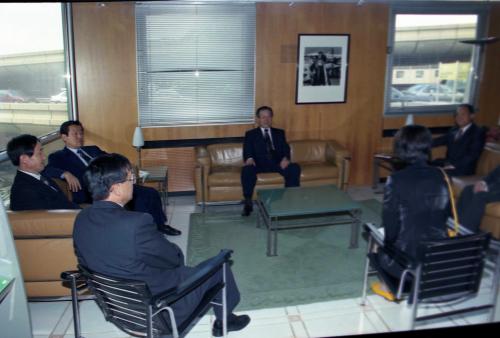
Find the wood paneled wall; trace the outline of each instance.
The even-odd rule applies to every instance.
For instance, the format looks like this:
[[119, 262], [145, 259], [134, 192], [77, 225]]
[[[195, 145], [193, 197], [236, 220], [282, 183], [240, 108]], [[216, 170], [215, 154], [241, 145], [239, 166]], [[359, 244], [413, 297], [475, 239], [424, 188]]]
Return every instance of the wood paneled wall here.
[[[388, 4], [365, 4], [361, 6], [342, 3], [296, 3], [292, 6], [279, 3], [257, 3], [256, 78], [256, 105], [271, 105], [275, 111], [275, 125], [285, 129], [289, 139], [313, 138], [333, 138], [346, 145], [353, 155], [351, 170], [351, 185], [369, 184], [373, 153], [383, 146], [382, 129], [398, 128], [404, 124], [404, 118], [383, 118], [383, 107], [389, 10]], [[97, 3], [73, 3], [77, 91], [80, 117], [86, 128], [87, 142], [97, 144], [107, 150], [122, 153], [135, 160], [136, 154], [131, 145], [133, 130], [137, 123], [136, 69], [134, 2], [108, 2], [101, 6]], [[319, 33], [350, 34], [350, 49], [347, 100], [346, 104], [295, 105], [297, 37], [298, 33]], [[486, 59], [484, 76], [481, 82], [478, 119], [481, 124], [495, 125], [499, 116], [500, 97], [497, 93], [500, 79], [500, 43], [487, 45], [485, 52]], [[146, 128], [144, 132], [146, 140], [167, 140], [197, 138], [242, 136], [251, 125], [187, 127]], [[451, 125], [451, 115], [434, 117], [417, 117], [416, 122], [430, 126]], [[500, 36], [500, 5], [495, 4], [489, 22], [489, 35]]]
[[[500, 45], [500, 41], [485, 46], [485, 56], [480, 83], [479, 98], [479, 112], [476, 117], [477, 121], [481, 124], [489, 126], [497, 125], [500, 118]], [[491, 36], [500, 38], [500, 4], [495, 4], [491, 6], [488, 27], [488, 36]]]
[[116, 2], [96, 3], [73, 3], [73, 15], [77, 97], [79, 117], [85, 128], [86, 144], [96, 144], [107, 151], [121, 153], [135, 161], [136, 157], [136, 150], [131, 146], [133, 133], [138, 121], [137, 108], [135, 28], [135, 17], [134, 2]]
[[[289, 139], [303, 139], [308, 138], [335, 139], [346, 146], [352, 153], [351, 184], [367, 184], [371, 180], [367, 171], [371, 164], [372, 155], [380, 139], [382, 120], [386, 58], [387, 25], [389, 12], [388, 6], [380, 4], [368, 4], [364, 5], [321, 3], [310, 4], [298, 3], [294, 5], [271, 3], [259, 3], [257, 7], [256, 84], [256, 106], [264, 104], [272, 106], [275, 111], [274, 124], [285, 129]], [[350, 34], [350, 42], [347, 99], [346, 104], [317, 104], [295, 105], [297, 36], [301, 33]], [[288, 52], [293, 55], [283, 55]]]

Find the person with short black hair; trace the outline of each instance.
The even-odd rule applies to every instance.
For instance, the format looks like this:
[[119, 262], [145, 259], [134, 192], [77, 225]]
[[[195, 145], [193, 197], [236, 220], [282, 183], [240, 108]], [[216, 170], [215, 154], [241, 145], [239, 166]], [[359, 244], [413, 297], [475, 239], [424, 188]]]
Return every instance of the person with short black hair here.
[[[432, 137], [430, 132], [426, 127], [418, 125], [408, 125], [398, 131], [394, 140], [394, 154], [407, 165], [404, 168], [391, 174], [385, 184], [382, 217], [382, 223], [385, 235], [384, 240], [385, 244], [394, 246], [411, 257], [416, 257], [418, 244], [425, 240], [445, 238], [447, 234], [446, 222], [450, 211], [450, 198], [444, 175], [439, 169], [429, 165], [426, 161], [430, 160]], [[397, 262], [387, 255], [379, 253], [377, 258], [383, 269], [396, 279], [400, 279], [403, 269]], [[371, 286], [374, 292], [390, 300], [395, 299], [385, 286], [379, 283], [375, 283]]]
[[244, 164], [241, 174], [241, 180], [244, 202], [243, 216], [249, 216], [253, 209], [252, 195], [256, 184], [258, 173], [276, 172], [283, 176], [285, 180], [285, 187], [295, 187], [300, 186], [300, 179], [301, 169], [299, 165], [291, 162], [290, 148], [286, 140], [285, 131], [277, 128], [272, 128], [273, 111], [271, 107], [265, 106], [261, 106], [256, 110], [255, 117], [258, 127], [246, 132], [243, 147], [243, 158]]
[[475, 111], [473, 106], [469, 104], [459, 104], [455, 114], [455, 119], [456, 127], [452, 128], [447, 134], [438, 137], [433, 140], [433, 147], [447, 145], [446, 157], [442, 159], [433, 160], [433, 164], [443, 167], [449, 175], [454, 176], [470, 175], [474, 174], [477, 163], [485, 143], [485, 129], [478, 126], [473, 122], [475, 115]]
[[[81, 212], [75, 220], [73, 236], [75, 250], [79, 263], [96, 272], [120, 278], [144, 281], [153, 295], [157, 295], [178, 285], [204, 267], [205, 261], [194, 267], [185, 266], [183, 254], [179, 247], [158, 234], [157, 228], [151, 215], [147, 213], [126, 210], [124, 206], [132, 199], [135, 179], [130, 162], [124, 156], [117, 154], [103, 154], [92, 160], [84, 173], [84, 182], [93, 196], [94, 201], [92, 205]], [[222, 272], [220, 270], [204, 284], [173, 305], [177, 323], [183, 322], [202, 300], [204, 292], [223, 280]], [[247, 315], [238, 316], [232, 313], [241, 298], [230, 268], [226, 268], [226, 276], [228, 331], [242, 330], [251, 321]], [[215, 306], [214, 311], [216, 318], [212, 332], [214, 336], [222, 336], [222, 310], [220, 306]], [[216, 299], [219, 304], [222, 300], [222, 290]]]
[[[77, 120], [70, 120], [61, 124], [60, 129], [60, 134], [61, 138], [65, 144], [64, 148], [49, 155], [49, 166], [72, 172], [78, 178], [79, 182], [83, 182], [83, 174], [88, 164], [93, 158], [106, 153], [98, 147], [94, 145], [88, 146], [84, 146], [84, 129], [82, 123]], [[134, 185], [134, 197], [126, 207], [136, 211], [147, 212], [152, 215], [160, 231], [166, 235], [175, 236], [180, 235], [181, 231], [172, 227], [166, 223], [167, 219], [158, 191], [154, 188], [137, 185]], [[87, 189], [84, 185], [83, 188], [73, 189], [74, 201], [78, 203], [91, 203], [92, 199]]]
[[[47, 174], [50, 170], [50, 168], [45, 169], [45, 157], [42, 146], [38, 138], [32, 135], [24, 134], [10, 140], [7, 145], [7, 153], [13, 165], [18, 168], [10, 193], [10, 209], [16, 211], [24, 210], [63, 209], [80, 209], [78, 205], [68, 200], [59, 187]], [[63, 173], [63, 175], [72, 175], [69, 173]]]

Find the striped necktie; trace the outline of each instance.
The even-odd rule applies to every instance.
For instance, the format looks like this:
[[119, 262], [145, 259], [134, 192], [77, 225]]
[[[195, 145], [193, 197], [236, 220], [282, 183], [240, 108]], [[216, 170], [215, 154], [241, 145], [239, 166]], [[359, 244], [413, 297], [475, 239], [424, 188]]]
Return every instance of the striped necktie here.
[[77, 150], [77, 154], [87, 163], [87, 165], [91, 162], [93, 158], [85, 152], [80, 148]]

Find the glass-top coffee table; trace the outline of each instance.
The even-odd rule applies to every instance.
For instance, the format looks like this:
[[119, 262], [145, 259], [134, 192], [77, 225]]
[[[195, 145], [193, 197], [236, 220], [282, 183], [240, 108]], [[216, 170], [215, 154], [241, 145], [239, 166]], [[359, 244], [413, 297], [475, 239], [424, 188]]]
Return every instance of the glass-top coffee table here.
[[359, 231], [361, 222], [361, 205], [353, 200], [344, 192], [333, 185], [326, 186], [283, 188], [258, 190], [256, 203], [259, 211], [257, 222], [258, 228], [263, 221], [267, 229], [267, 256], [277, 256], [277, 231], [288, 229], [341, 224], [351, 224], [350, 248], [356, 248], [358, 244]]

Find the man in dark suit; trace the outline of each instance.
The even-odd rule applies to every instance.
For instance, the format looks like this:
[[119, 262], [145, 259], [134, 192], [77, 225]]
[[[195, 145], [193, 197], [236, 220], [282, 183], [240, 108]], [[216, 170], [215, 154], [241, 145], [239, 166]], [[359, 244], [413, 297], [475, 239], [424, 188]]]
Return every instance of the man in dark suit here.
[[285, 187], [295, 187], [300, 186], [300, 178], [301, 170], [298, 164], [290, 162], [290, 148], [286, 140], [285, 134], [284, 130], [271, 127], [272, 123], [273, 113], [272, 108], [265, 106], [257, 108], [256, 115], [256, 121], [259, 127], [253, 129], [246, 132], [244, 141], [243, 154], [244, 166], [241, 173], [241, 180], [243, 191], [244, 203], [243, 216], [248, 216], [253, 210], [252, 197], [256, 182], [258, 173], [276, 172], [282, 175], [285, 180]]
[[[65, 121], [60, 128], [60, 134], [62, 139], [65, 144], [65, 148], [49, 155], [49, 166], [71, 172], [82, 182], [83, 174], [89, 162], [94, 158], [106, 153], [95, 145], [91, 146], [83, 146], [84, 142], [84, 130], [82, 124], [78, 121]], [[165, 234], [173, 236], [180, 235], [180, 231], [166, 224], [167, 219], [163, 208], [159, 194], [155, 189], [138, 185], [134, 185], [134, 196], [131, 202], [126, 206], [133, 210], [150, 213], [158, 226], [159, 230]], [[92, 199], [86, 187], [73, 189], [73, 201], [77, 203], [91, 203]]]
[[[97, 272], [121, 278], [145, 281], [154, 296], [177, 286], [206, 264], [202, 263], [195, 267], [185, 267], [183, 253], [177, 246], [158, 234], [157, 229], [150, 214], [126, 210], [123, 206], [132, 199], [134, 178], [130, 163], [126, 158], [118, 154], [106, 154], [100, 156], [91, 162], [84, 175], [84, 182], [91, 192], [94, 203], [79, 214], [75, 221], [73, 236], [75, 250], [79, 263]], [[177, 323], [182, 322], [194, 310], [201, 300], [204, 292], [223, 279], [222, 273], [217, 273], [203, 285], [173, 305]], [[226, 269], [226, 282], [228, 314], [228, 331], [235, 331], [244, 328], [251, 319], [245, 315], [237, 316], [232, 313], [241, 298], [231, 270]], [[222, 336], [222, 308], [215, 305], [214, 310], [217, 319], [214, 324], [213, 335]], [[221, 302], [221, 291], [216, 301]]]
[[462, 192], [459, 199], [457, 207], [459, 216], [460, 223], [474, 232], [478, 232], [482, 217], [484, 214], [486, 204], [493, 202], [500, 201], [500, 166], [498, 166], [482, 180], [477, 182], [473, 185], [467, 186]]
[[[45, 156], [40, 142], [35, 136], [25, 134], [13, 138], [7, 145], [7, 152], [12, 164], [18, 168], [11, 190], [10, 197], [10, 209], [15, 211], [24, 210], [57, 209], [80, 209], [78, 205], [69, 201], [65, 195], [54, 181], [47, 176], [47, 172], [50, 172], [50, 168], [45, 168]], [[62, 174], [71, 181], [73, 179], [71, 174], [67, 172]]]
[[452, 176], [472, 175], [475, 171], [476, 165], [485, 143], [485, 130], [479, 127], [473, 122], [474, 116], [474, 109], [472, 105], [466, 104], [462, 104], [457, 107], [455, 117], [456, 127], [451, 129], [448, 133], [433, 140], [433, 147], [445, 145], [447, 146], [446, 158], [435, 160], [434, 164], [444, 167], [448, 174]]

